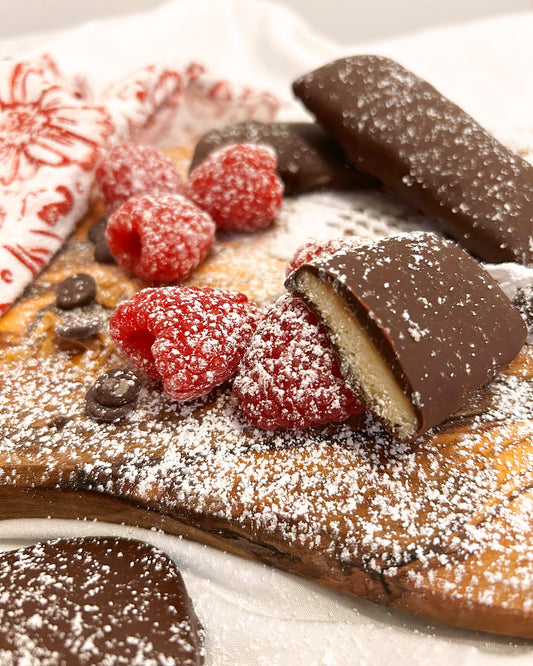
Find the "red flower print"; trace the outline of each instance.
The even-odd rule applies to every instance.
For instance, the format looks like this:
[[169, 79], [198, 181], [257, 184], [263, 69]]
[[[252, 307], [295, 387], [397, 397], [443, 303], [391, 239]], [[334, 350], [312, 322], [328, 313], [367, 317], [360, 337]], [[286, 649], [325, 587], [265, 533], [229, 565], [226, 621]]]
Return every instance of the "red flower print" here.
[[100, 150], [114, 129], [104, 108], [88, 106], [50, 80], [49, 72], [43, 69], [33, 68], [28, 64], [4, 60], [0, 65], [0, 183], [7, 185], [16, 180], [26, 180], [32, 177], [41, 166], [46, 165], [59, 167], [71, 164], [77, 165], [86, 170], [92, 169]]
[[102, 100], [114, 122], [117, 131], [113, 139], [117, 143], [132, 141], [156, 145], [161, 137], [165, 134], [183, 95], [185, 84], [183, 74], [175, 69], [170, 69], [162, 65], [149, 65], [139, 70], [135, 71], [108, 88], [103, 95]]

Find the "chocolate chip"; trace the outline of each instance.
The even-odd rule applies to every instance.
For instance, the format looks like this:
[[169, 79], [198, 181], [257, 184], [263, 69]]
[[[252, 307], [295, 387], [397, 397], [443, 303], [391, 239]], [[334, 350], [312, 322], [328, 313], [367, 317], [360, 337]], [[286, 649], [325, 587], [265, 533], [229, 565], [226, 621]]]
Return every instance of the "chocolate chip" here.
[[114, 423], [119, 421], [126, 417], [135, 407], [135, 399], [125, 404], [117, 406], [113, 406], [103, 405], [94, 398], [94, 386], [89, 389], [86, 395], [85, 402], [85, 408], [86, 414], [98, 422], [103, 423]]
[[108, 217], [104, 216], [90, 227], [88, 234], [88, 238], [94, 245], [94, 258], [96, 262], [109, 264], [116, 263], [115, 257], [112, 254], [108, 246], [105, 235], [108, 221]]
[[106, 240], [104, 236], [95, 244], [94, 251], [94, 260], [99, 263], [110, 264], [116, 263], [116, 259], [112, 254]]
[[124, 405], [129, 403], [136, 399], [141, 387], [141, 379], [139, 374], [134, 370], [119, 368], [114, 368], [99, 376], [93, 386], [93, 398], [102, 405], [113, 407]]
[[105, 237], [105, 232], [107, 227], [108, 217], [104, 216], [91, 225], [88, 231], [88, 240], [93, 243], [96, 244], [103, 238]]
[[64, 321], [56, 325], [55, 330], [56, 334], [62, 338], [74, 340], [85, 340], [95, 335], [100, 331], [101, 323], [98, 319], [80, 319], [78, 320]]
[[84, 273], [77, 273], [65, 279], [58, 285], [56, 294], [57, 304], [61, 309], [67, 310], [87, 304], [94, 300], [96, 292], [96, 282], [92, 276]]
[[529, 332], [533, 331], [533, 284], [529, 284], [517, 290], [513, 299], [513, 305], [518, 309], [524, 320]]

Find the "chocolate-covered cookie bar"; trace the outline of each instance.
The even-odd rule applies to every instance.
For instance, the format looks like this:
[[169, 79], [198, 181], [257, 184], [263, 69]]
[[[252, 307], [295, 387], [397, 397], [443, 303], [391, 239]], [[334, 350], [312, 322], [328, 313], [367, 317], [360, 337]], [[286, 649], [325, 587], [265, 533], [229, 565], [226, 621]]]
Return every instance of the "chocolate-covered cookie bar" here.
[[276, 151], [278, 160], [278, 173], [284, 182], [286, 195], [293, 195], [319, 189], [344, 189], [373, 187], [380, 185], [374, 178], [353, 168], [346, 160], [342, 148], [323, 131], [317, 124], [308, 122], [271, 122], [245, 121], [239, 123], [214, 129], [206, 133], [200, 140], [196, 146], [190, 168], [191, 171], [212, 152], [226, 145], [238, 143], [268, 144]]
[[204, 663], [203, 630], [196, 615], [179, 571], [173, 561], [160, 550], [140, 541], [110, 537], [86, 537], [49, 541], [0, 554], [0, 663], [5, 664], [157, 664], [198, 666]]
[[342, 371], [352, 388], [391, 434], [401, 440], [410, 440], [442, 422], [460, 408], [473, 393], [513, 360], [525, 341], [526, 331], [522, 318], [495, 281], [474, 258], [454, 243], [435, 234], [418, 232], [391, 237], [318, 259], [295, 270], [287, 279], [286, 286], [294, 295], [302, 298], [326, 326], [338, 354]]
[[514, 261], [528, 265], [533, 263], [533, 166], [506, 148], [459, 107], [447, 99], [428, 83], [390, 59], [376, 56], [361, 55], [337, 60], [305, 75], [294, 82], [293, 90], [330, 136], [341, 144], [350, 162], [357, 168], [374, 176], [404, 196], [428, 216], [440, 222], [444, 231], [482, 260], [493, 262]]

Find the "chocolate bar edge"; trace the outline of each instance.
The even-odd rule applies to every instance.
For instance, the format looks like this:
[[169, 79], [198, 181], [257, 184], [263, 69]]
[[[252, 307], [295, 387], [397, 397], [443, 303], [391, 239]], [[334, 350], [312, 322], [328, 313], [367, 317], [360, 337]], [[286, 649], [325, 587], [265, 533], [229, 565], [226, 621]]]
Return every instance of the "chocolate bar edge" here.
[[[360, 136], [355, 140], [347, 138], [345, 129], [334, 114], [332, 115], [306, 91], [307, 82], [315, 75], [342, 63], [351, 58], [340, 58], [299, 77], [293, 81], [292, 88], [294, 94], [314, 116], [316, 120], [330, 136], [343, 146], [347, 158], [355, 168], [377, 178], [403, 196], [422, 211], [425, 215], [437, 221], [443, 231], [459, 242], [475, 256], [484, 261], [498, 263], [510, 261], [533, 266], [533, 228], [526, 239], [523, 224], [519, 224], [515, 235], [502, 230], [506, 226], [502, 224], [493, 237], [492, 221], [488, 218], [481, 224], [473, 224], [468, 215], [461, 212], [460, 208], [449, 210], [445, 213], [440, 201], [432, 201], [428, 196], [428, 189], [425, 184], [419, 185], [415, 183], [406, 186], [404, 179], [409, 177], [409, 173], [396, 173], [391, 156], [387, 154], [389, 147], [378, 145], [362, 145]], [[500, 150], [522, 164], [528, 171], [533, 169], [530, 164], [518, 155], [514, 154], [499, 142], [474, 119], [456, 104], [442, 95], [436, 88], [426, 81], [414, 75], [420, 82], [453, 107], [483, 133], [493, 139], [498, 145]], [[413, 74], [390, 58], [359, 54], [355, 58], [374, 58], [400, 66], [406, 73]], [[317, 110], [321, 106], [320, 114]]]

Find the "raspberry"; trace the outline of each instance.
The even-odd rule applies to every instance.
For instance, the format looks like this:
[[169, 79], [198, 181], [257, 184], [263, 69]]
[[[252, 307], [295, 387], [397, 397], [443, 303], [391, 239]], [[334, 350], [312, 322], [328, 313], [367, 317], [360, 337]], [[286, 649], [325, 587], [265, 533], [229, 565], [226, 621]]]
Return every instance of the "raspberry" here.
[[115, 343], [131, 360], [139, 368], [150, 376], [162, 380], [165, 393], [174, 400], [183, 401], [202, 396], [232, 376], [254, 332], [260, 317], [259, 310], [244, 294], [217, 289], [194, 287], [162, 287], [143, 289], [131, 299], [119, 305], [110, 319], [110, 332]]
[[324, 328], [301, 300], [286, 294], [280, 298], [268, 312], [260, 324], [238, 369], [233, 386], [234, 392], [248, 422], [265, 429], [288, 428], [303, 428], [341, 421], [364, 410], [362, 403], [346, 384], [341, 374], [330, 342]]
[[333, 238], [333, 239], [317, 241], [310, 241], [298, 248], [291, 260], [287, 263], [286, 270], [286, 277], [297, 268], [302, 265], [310, 262], [320, 257], [333, 254], [342, 250], [351, 249], [359, 244], [356, 240], [345, 238]]
[[210, 216], [181, 195], [169, 194], [149, 194], [132, 197], [110, 216], [106, 231], [106, 240], [112, 254], [122, 266], [136, 273], [141, 279], [156, 283], [168, 283], [185, 278], [198, 266], [208, 253], [214, 239], [216, 227]]
[[283, 184], [276, 172], [277, 166], [277, 157], [272, 148], [262, 145], [236, 144], [227, 146], [211, 154], [191, 172], [186, 187], [187, 195], [212, 216], [219, 228], [243, 231], [250, 231], [267, 226], [277, 215], [281, 207], [283, 191]]
[[114, 210], [132, 196], [155, 190], [174, 193], [183, 193], [184, 186], [180, 173], [172, 160], [161, 152], [148, 146], [137, 144], [125, 143], [114, 146], [107, 154], [96, 170], [95, 176], [101, 192], [104, 203], [109, 210]]

